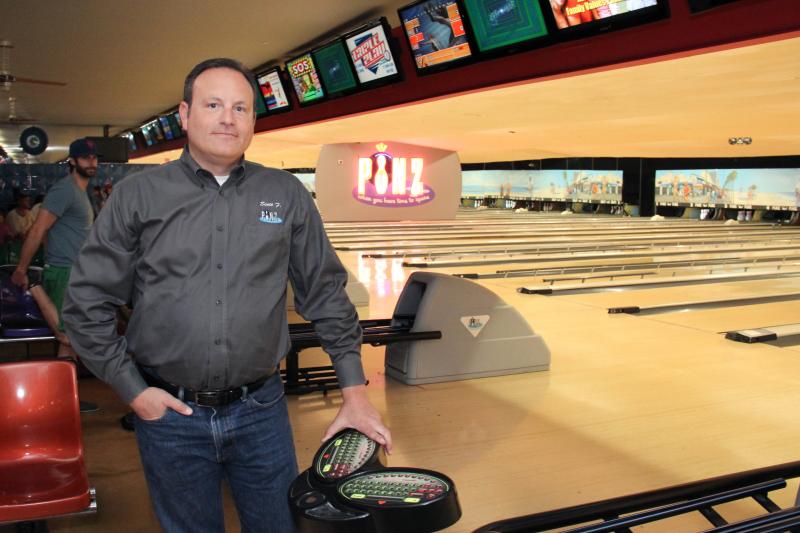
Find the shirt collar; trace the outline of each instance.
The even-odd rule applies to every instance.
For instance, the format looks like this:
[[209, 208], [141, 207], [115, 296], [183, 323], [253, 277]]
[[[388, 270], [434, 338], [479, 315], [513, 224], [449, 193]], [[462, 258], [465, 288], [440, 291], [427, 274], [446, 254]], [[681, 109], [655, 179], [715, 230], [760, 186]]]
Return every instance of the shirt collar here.
[[[189, 173], [195, 183], [203, 188], [210, 183], [217, 183], [212, 173], [201, 167], [194, 159], [190, 153], [188, 145], [186, 145], [179, 159], [180, 162]], [[245, 161], [243, 156], [236, 165], [231, 170], [229, 176], [229, 180], [237, 184], [245, 179], [246, 174], [245, 171]]]

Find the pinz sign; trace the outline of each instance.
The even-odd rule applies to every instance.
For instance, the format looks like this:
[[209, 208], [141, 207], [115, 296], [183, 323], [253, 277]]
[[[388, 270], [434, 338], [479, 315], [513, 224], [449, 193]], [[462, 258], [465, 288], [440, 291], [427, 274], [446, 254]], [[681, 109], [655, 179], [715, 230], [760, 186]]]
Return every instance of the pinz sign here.
[[419, 157], [395, 157], [387, 151], [388, 146], [380, 142], [376, 147], [378, 152], [369, 157], [359, 157], [358, 162], [358, 180], [357, 185], [353, 192], [353, 197], [360, 202], [365, 204], [382, 207], [412, 207], [424, 204], [433, 200], [435, 196], [434, 191], [423, 181], [424, 159]]

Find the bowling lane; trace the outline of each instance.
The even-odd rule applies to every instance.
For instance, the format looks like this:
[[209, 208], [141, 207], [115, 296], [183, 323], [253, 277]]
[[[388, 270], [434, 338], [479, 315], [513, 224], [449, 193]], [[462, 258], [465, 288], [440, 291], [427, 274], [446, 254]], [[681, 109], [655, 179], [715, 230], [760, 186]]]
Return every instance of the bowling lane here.
[[655, 289], [647, 289], [632, 291], [566, 295], [557, 297], [585, 305], [602, 309], [633, 306], [644, 307], [710, 300], [773, 296], [790, 293], [800, 292], [800, 278], [782, 278], [778, 279], [746, 281], [727, 283], [719, 283], [704, 285], [696, 285], [689, 287], [667, 287]]
[[[468, 532], [490, 521], [612, 497], [796, 459], [791, 443], [800, 438], [794, 414], [800, 395], [795, 376], [800, 372], [800, 357], [788, 350], [729, 342], [715, 332], [663, 321], [664, 315], [645, 317], [610, 315], [583, 301], [584, 296], [546, 297], [517, 294], [520, 278], [478, 280], [523, 314], [535, 331], [544, 337], [552, 354], [551, 371], [418, 386], [405, 386], [384, 377], [383, 349], [365, 346], [363, 359], [370, 384], [367, 392], [392, 429], [396, 450], [391, 459], [391, 465], [415, 465], [440, 471], [454, 478], [465, 515], [451, 530]], [[356, 254], [341, 254], [370, 290], [372, 318], [389, 317], [410, 269], [402, 267], [401, 261], [365, 259]], [[289, 398], [290, 413], [304, 422], [296, 428], [298, 446], [299, 464], [306, 466], [318, 445], [319, 438], [340, 405], [336, 398]], [[725, 517], [745, 517], [744, 509], [726, 509]], [[701, 529], [704, 523], [699, 521], [687, 530]], [[794, 496], [777, 495], [782, 504]], [[442, 357], [458, 357], [444, 349]]]
[[638, 265], [647, 269], [657, 268], [661, 262], [661, 268], [671, 268], [676, 266], [707, 265], [711, 268], [728, 264], [744, 267], [748, 265], [759, 266], [763, 263], [784, 262], [800, 259], [800, 254], [787, 255], [784, 250], [774, 252], [726, 253], [714, 253], [661, 256], [655, 259], [650, 255], [642, 254], [631, 257], [616, 257], [611, 253], [600, 256], [583, 258], [578, 254], [563, 254], [560, 259], [552, 257], [528, 262], [501, 264], [494, 263], [478, 264], [469, 257], [459, 262], [452, 262], [450, 266], [432, 267], [408, 267], [414, 269], [455, 274], [475, 273], [480, 274], [502, 274], [507, 273], [512, 276], [529, 274], [536, 276], [536, 271], [543, 271], [549, 274], [558, 273], [561, 269], [582, 268], [601, 268], [617, 265], [621, 268], [626, 265], [633, 269]]
[[694, 311], [678, 313], [667, 313], [657, 316], [641, 317], [663, 322], [720, 334], [735, 330], [760, 328], [785, 324], [800, 323], [800, 304], [796, 301], [788, 301], [728, 308], [712, 309], [702, 309]]

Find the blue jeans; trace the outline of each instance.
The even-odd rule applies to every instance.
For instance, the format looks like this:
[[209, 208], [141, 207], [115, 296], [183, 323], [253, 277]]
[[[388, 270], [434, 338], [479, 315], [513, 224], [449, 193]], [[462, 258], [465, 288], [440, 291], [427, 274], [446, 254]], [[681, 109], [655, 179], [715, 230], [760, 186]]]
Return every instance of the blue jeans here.
[[298, 473], [290, 423], [280, 375], [276, 372], [261, 388], [241, 399], [220, 407], [207, 407], [188, 402], [193, 411], [192, 416], [185, 416], [169, 409], [163, 417], [153, 421], [135, 419], [135, 431], [151, 499], [162, 528], [169, 533], [224, 532], [221, 487], [223, 477], [229, 483], [244, 533], [257, 532], [287, 533], [294, 530], [288, 503], [288, 488]]

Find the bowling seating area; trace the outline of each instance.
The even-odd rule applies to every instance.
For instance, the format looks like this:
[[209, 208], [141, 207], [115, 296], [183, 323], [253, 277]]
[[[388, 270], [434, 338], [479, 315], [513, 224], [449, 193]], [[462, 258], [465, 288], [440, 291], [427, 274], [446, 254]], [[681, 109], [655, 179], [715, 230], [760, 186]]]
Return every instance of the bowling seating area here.
[[18, 531], [47, 531], [46, 520], [59, 517], [69, 520], [76, 516], [94, 514], [97, 509], [95, 490], [90, 486], [85, 463], [75, 366], [67, 361], [37, 361], [33, 362], [7, 363], [0, 365], [0, 404], [4, 407], [0, 421], [0, 524], [14, 524]]

